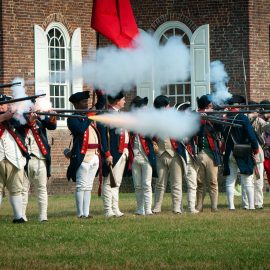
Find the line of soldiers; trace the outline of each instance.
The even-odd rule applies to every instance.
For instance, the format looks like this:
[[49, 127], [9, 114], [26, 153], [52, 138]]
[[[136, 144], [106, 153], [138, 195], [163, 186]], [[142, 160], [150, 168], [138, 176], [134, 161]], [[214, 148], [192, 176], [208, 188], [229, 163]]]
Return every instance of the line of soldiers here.
[[[171, 185], [172, 205], [172, 211], [176, 214], [181, 214], [183, 209], [182, 200], [182, 180], [186, 179], [188, 190], [188, 212], [193, 213], [203, 212], [203, 204], [206, 190], [208, 186], [211, 202], [211, 210], [214, 212], [218, 211], [218, 175], [219, 167], [223, 165], [226, 184], [226, 190], [230, 211], [235, 209], [234, 202], [235, 184], [239, 170], [243, 191], [243, 208], [252, 210], [263, 207], [263, 173], [261, 169], [261, 161], [258, 154], [263, 152], [259, 145], [257, 136], [248, 117], [240, 112], [236, 114], [228, 111], [224, 120], [233, 118], [234, 122], [241, 122], [242, 127], [228, 126], [213, 123], [207, 120], [201, 120], [200, 131], [194, 137], [179, 141], [169, 138], [163, 140], [159, 138], [150, 138], [121, 129], [110, 128], [100, 124], [96, 124], [96, 137], [99, 141], [95, 140], [96, 146], [94, 150], [101, 155], [100, 166], [102, 170], [103, 180], [101, 187], [104, 206], [104, 213], [106, 217], [120, 217], [124, 215], [119, 208], [119, 188], [121, 184], [125, 167], [131, 169], [133, 179], [137, 204], [136, 215], [148, 215], [160, 213], [168, 179]], [[84, 119], [77, 120], [69, 119], [68, 124], [74, 139], [74, 145], [71, 151], [73, 153], [69, 170], [73, 172], [73, 176], [67, 176], [75, 181], [78, 186], [78, 176], [87, 159], [87, 152], [93, 151], [91, 138], [88, 127], [94, 123], [90, 120], [83, 126]], [[124, 107], [125, 103], [124, 91], [114, 97], [108, 96], [109, 105], [108, 109], [112, 111], [119, 111]], [[203, 114], [213, 110], [213, 105], [211, 101], [211, 95], [204, 95], [198, 99], [198, 111]], [[168, 97], [161, 95], [154, 100], [154, 107], [158, 109], [170, 107]], [[132, 101], [131, 108], [141, 109], [148, 104], [148, 99], [137, 96]], [[245, 144], [250, 145], [249, 150], [242, 156], [237, 156], [233, 149], [235, 144]], [[242, 104], [244, 101], [243, 97], [235, 95], [229, 100], [229, 104]], [[76, 93], [71, 98], [78, 97], [74, 104], [75, 108], [83, 108], [78, 105], [84, 98], [81, 93]], [[88, 217], [90, 213], [81, 211], [77, 204], [81, 205], [76, 196], [77, 206], [77, 213], [79, 217]], [[157, 177], [154, 190], [154, 201], [152, 207], [152, 189], [151, 185], [153, 177]], [[260, 128], [262, 132], [269, 130], [269, 125], [265, 120]], [[259, 180], [254, 180], [254, 168], [259, 168]], [[116, 187], [111, 186], [110, 177], [112, 171], [116, 182]], [[175, 107], [179, 110], [186, 110], [190, 105], [184, 104]], [[97, 168], [91, 176], [91, 188]], [[79, 135], [77, 132], [78, 126], [84, 127]], [[70, 124], [78, 120], [77, 127]], [[84, 142], [88, 145], [88, 149], [84, 148]], [[80, 163], [76, 162], [81, 154]], [[72, 167], [73, 163], [77, 163], [77, 167]], [[75, 142], [80, 141], [79, 147]], [[255, 114], [249, 116], [257, 118]]]
[[[67, 123], [73, 137], [73, 144], [69, 155], [70, 163], [67, 172], [68, 180], [72, 179], [76, 184], [75, 196], [77, 216], [81, 218], [91, 218], [90, 212], [91, 194], [94, 180], [99, 170], [99, 191], [103, 197], [104, 213], [106, 217], [120, 217], [124, 216], [119, 207], [119, 189], [126, 166], [132, 171], [137, 207], [135, 214], [140, 215], [149, 215], [156, 214], [161, 212], [164, 193], [169, 179], [171, 185], [172, 211], [176, 214], [181, 214], [183, 210], [182, 199], [182, 180], [186, 179], [188, 190], [188, 211], [195, 214], [203, 211], [203, 204], [206, 190], [208, 186], [211, 202], [211, 211], [218, 212], [218, 167], [223, 163], [227, 197], [230, 211], [235, 209], [234, 202], [235, 184], [239, 169], [241, 179], [243, 208], [252, 210], [263, 206], [263, 151], [258, 142], [258, 134], [270, 133], [269, 124], [260, 118], [255, 113], [250, 115], [251, 121], [245, 114], [228, 111], [224, 119], [231, 119], [235, 122], [241, 123], [242, 127], [228, 126], [213, 123], [208, 120], [201, 120], [200, 131], [193, 137], [181, 141], [170, 138], [164, 140], [158, 137], [150, 138], [122, 129], [111, 128], [86, 118], [68, 118]], [[47, 179], [50, 175], [50, 147], [47, 140], [46, 129], [52, 130], [56, 128], [56, 116], [42, 118], [33, 113], [29, 114], [26, 124], [22, 125], [13, 118], [14, 113], [10, 112], [7, 105], [0, 105], [0, 116], [0, 203], [1, 203], [5, 186], [10, 194], [9, 198], [14, 212], [13, 223], [22, 223], [27, 221], [26, 212], [30, 182], [34, 184], [38, 199], [40, 221], [47, 221], [48, 198], [47, 193]], [[69, 100], [74, 106], [76, 110], [84, 110], [88, 109], [89, 90], [71, 95]], [[115, 97], [108, 95], [108, 110], [117, 112], [124, 108], [126, 102], [124, 92], [120, 91]], [[202, 115], [214, 110], [210, 95], [204, 95], [197, 100], [199, 111]], [[170, 102], [167, 96], [161, 95], [154, 100], [155, 109], [170, 108]], [[137, 96], [132, 101], [131, 108], [141, 109], [148, 104], [148, 99]], [[98, 99], [94, 109], [104, 109], [106, 99], [102, 92], [97, 91]], [[237, 154], [235, 150], [237, 144], [249, 145], [248, 149], [242, 156]], [[243, 97], [235, 95], [229, 100], [229, 104], [243, 104]], [[152, 207], [152, 177], [157, 177], [154, 193], [154, 202]], [[176, 105], [177, 110], [184, 110], [189, 109], [189, 105], [185, 103]], [[6, 95], [0, 95], [0, 101], [10, 99]], [[111, 185], [111, 175], [116, 182], [116, 186]], [[268, 162], [265, 166], [266, 170], [270, 167]], [[270, 175], [270, 169], [266, 172]]]
[[[26, 123], [22, 124], [14, 118], [15, 111], [11, 112], [7, 103], [0, 106], [0, 196], [0, 205], [3, 198], [5, 187], [9, 192], [9, 199], [12, 206], [14, 216], [13, 223], [23, 223], [27, 221], [26, 212], [28, 201], [28, 193], [31, 182], [34, 186], [38, 198], [39, 216], [41, 222], [47, 221], [47, 209], [48, 205], [47, 184], [47, 179], [50, 175], [50, 166], [51, 162], [50, 147], [48, 142], [46, 130], [52, 130], [56, 129], [56, 116], [39, 118], [34, 112], [25, 117]], [[0, 94], [0, 101], [9, 101], [11, 97]]]

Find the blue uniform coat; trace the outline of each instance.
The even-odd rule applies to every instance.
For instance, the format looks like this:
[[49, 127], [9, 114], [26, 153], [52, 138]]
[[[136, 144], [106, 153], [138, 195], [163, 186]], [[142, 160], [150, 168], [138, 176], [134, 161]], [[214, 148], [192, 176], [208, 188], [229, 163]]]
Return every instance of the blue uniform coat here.
[[76, 181], [76, 173], [82, 162], [86, 154], [82, 154], [81, 151], [83, 144], [83, 140], [85, 131], [87, 130], [92, 121], [93, 120], [87, 119], [89, 118], [81, 119], [77, 118], [77, 119], [72, 118], [68, 118], [67, 123], [68, 127], [72, 134], [73, 138], [73, 145], [71, 150], [71, 154], [70, 163], [67, 170], [67, 178], [68, 180], [72, 179], [75, 183]]
[[[224, 159], [223, 157], [224, 167], [224, 173], [223, 171], [224, 176], [230, 175], [229, 162], [229, 158], [232, 151], [233, 151], [234, 143], [229, 133], [229, 137], [227, 133], [231, 132], [236, 142], [240, 144], [248, 144], [250, 143], [253, 150], [257, 150], [259, 146], [258, 147], [258, 142], [253, 128], [247, 116], [240, 113], [235, 116], [235, 120], [240, 120], [243, 122], [236, 122], [243, 124], [243, 127], [226, 127], [224, 134], [224, 137], [226, 141]], [[241, 174], [249, 175], [253, 174], [254, 164], [252, 153], [244, 158], [235, 158], [239, 169]], [[234, 115], [228, 114], [228, 118], [234, 118]]]

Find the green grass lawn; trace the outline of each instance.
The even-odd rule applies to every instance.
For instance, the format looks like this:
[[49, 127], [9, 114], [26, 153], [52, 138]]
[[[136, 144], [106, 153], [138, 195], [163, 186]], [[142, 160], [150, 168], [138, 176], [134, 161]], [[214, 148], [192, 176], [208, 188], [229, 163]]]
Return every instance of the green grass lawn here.
[[[265, 196], [265, 210], [251, 211], [240, 210], [240, 197], [237, 198], [238, 209], [232, 213], [227, 210], [225, 194], [220, 194], [220, 211], [212, 214], [209, 209], [209, 198], [206, 199], [206, 208], [203, 213], [196, 215], [185, 213], [181, 215], [173, 215], [170, 210], [171, 200], [169, 194], [166, 195], [162, 214], [145, 217], [132, 215], [135, 209], [135, 201], [134, 194], [121, 194], [120, 203], [121, 209], [126, 215], [122, 218], [116, 218], [106, 219], [102, 214], [102, 203], [101, 199], [93, 195], [91, 208], [94, 219], [78, 219], [75, 215], [75, 203], [72, 195], [49, 197], [49, 222], [40, 224], [37, 220], [37, 203], [34, 197], [30, 198], [28, 213], [28, 222], [24, 224], [12, 224], [12, 211], [6, 197], [0, 207], [0, 269], [270, 269], [270, 197], [268, 192]], [[183, 203], [186, 207], [186, 195]]]

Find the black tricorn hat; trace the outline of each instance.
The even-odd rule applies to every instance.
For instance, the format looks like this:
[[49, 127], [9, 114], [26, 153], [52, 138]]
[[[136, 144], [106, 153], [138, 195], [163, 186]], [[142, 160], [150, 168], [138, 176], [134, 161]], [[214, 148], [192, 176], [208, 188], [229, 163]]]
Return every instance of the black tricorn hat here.
[[90, 98], [90, 91], [82, 91], [84, 92], [79, 92], [75, 93], [70, 96], [69, 101], [72, 103], [76, 103], [82, 100]]
[[13, 99], [11, 97], [4, 94], [0, 94], [0, 101], [7, 101]]
[[108, 101], [109, 103], [113, 103], [118, 100], [123, 99], [121, 98], [125, 97], [124, 91], [123, 90], [119, 92], [114, 96], [110, 95], [107, 95]]
[[238, 104], [245, 104], [246, 102], [245, 98], [243, 96], [235, 94], [236, 95], [234, 95], [226, 102], [230, 105], [232, 105], [237, 103]]
[[197, 104], [199, 109], [204, 109], [212, 102], [212, 98], [210, 94], [206, 94], [208, 95], [202, 95], [199, 99], [197, 96]]
[[156, 97], [154, 101], [154, 107], [158, 109], [161, 108], [163, 108], [170, 104], [170, 101], [168, 97], [164, 95], [160, 95]]
[[140, 96], [136, 96], [131, 102], [131, 105], [130, 106], [134, 108], [138, 108], [144, 106], [148, 104], [148, 97], [141, 98]]

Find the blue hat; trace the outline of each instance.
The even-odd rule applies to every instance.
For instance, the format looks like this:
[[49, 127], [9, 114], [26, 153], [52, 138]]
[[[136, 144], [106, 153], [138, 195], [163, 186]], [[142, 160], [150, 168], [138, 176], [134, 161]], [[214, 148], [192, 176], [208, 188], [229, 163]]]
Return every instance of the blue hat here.
[[238, 104], [245, 104], [246, 101], [244, 97], [240, 95], [234, 94], [236, 95], [234, 95], [226, 102], [230, 105], [232, 105], [237, 103]]
[[154, 107], [158, 109], [160, 108], [164, 108], [171, 103], [170, 102], [170, 101], [168, 97], [164, 95], [160, 95], [156, 97], [154, 101]]
[[109, 95], [107, 96], [108, 100], [109, 103], [113, 103], [118, 100], [123, 99], [121, 98], [125, 97], [124, 91], [121, 91], [119, 92], [114, 96]]
[[212, 101], [212, 96], [209, 94], [205, 94], [207, 95], [202, 95], [199, 99], [197, 96], [197, 104], [199, 109], [205, 109]]
[[131, 102], [131, 105], [129, 106], [136, 108], [143, 107], [141, 106], [146, 106], [148, 103], [148, 97], [141, 98], [140, 96], [136, 96]]
[[79, 92], [75, 93], [70, 96], [69, 101], [72, 103], [76, 103], [82, 100], [87, 99], [90, 97], [90, 91], [82, 91], [84, 92]]

